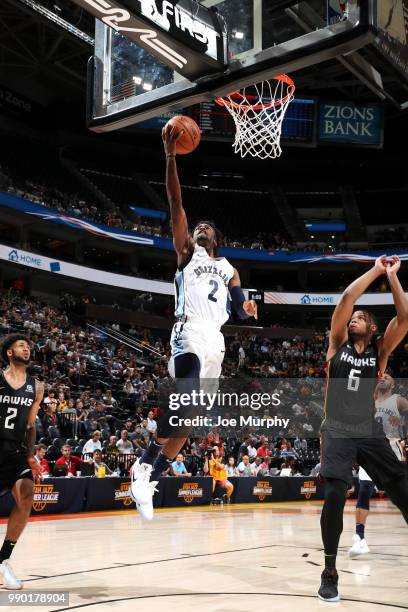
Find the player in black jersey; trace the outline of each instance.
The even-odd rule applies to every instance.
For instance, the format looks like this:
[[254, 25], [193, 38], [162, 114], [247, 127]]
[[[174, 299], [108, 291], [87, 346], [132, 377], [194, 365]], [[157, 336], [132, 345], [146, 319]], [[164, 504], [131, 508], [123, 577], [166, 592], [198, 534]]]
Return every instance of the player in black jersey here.
[[15, 505], [9, 517], [5, 539], [0, 551], [0, 576], [3, 580], [3, 587], [10, 589], [22, 589], [22, 582], [17, 579], [8, 561], [15, 545], [26, 525], [31, 511], [33, 496], [33, 480], [41, 476], [40, 464], [34, 458], [34, 448], [36, 437], [35, 422], [40, 403], [43, 397], [43, 384], [27, 374], [27, 369], [30, 359], [30, 344], [26, 336], [19, 334], [11, 334], [2, 339], [1, 354], [8, 367], [0, 373], [0, 494], [11, 491], [15, 501]]
[[[325, 419], [322, 425], [321, 440], [321, 474], [325, 480], [325, 499], [321, 517], [321, 528], [325, 557], [325, 564], [318, 596], [325, 601], [339, 601], [337, 585], [336, 557], [340, 537], [343, 527], [343, 513], [347, 490], [352, 478], [352, 467], [355, 462], [365, 469], [379, 489], [386, 490], [391, 500], [400, 510], [408, 524], [408, 480], [405, 470], [396, 457], [381, 427], [375, 420], [374, 392], [378, 377], [385, 371], [389, 356], [408, 332], [408, 302], [397, 275], [401, 262], [395, 255], [389, 260], [384, 256], [377, 259], [374, 266], [350, 285], [344, 292], [332, 316], [329, 345], [327, 353], [327, 378], [325, 408]], [[387, 275], [397, 314], [389, 323], [383, 336], [378, 336], [378, 329], [374, 316], [364, 310], [353, 311], [354, 305], [358, 299], [375, 280], [383, 274]]]

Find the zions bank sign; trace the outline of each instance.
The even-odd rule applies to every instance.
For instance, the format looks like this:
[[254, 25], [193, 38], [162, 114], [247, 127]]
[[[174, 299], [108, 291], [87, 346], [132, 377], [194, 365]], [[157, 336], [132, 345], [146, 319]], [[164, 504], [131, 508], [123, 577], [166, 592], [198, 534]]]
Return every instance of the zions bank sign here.
[[382, 107], [378, 104], [362, 105], [346, 102], [338, 102], [328, 103], [329, 102], [320, 104], [319, 137], [320, 141], [330, 143], [342, 143], [351, 145], [362, 146], [381, 147], [383, 142], [383, 114]]

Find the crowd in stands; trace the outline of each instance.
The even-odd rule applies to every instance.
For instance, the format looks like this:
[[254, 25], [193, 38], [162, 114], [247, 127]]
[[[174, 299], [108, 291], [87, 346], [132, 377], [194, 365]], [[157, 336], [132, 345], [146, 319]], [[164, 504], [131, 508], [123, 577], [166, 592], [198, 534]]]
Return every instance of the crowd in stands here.
[[[89, 221], [112, 227], [158, 237], [171, 238], [171, 229], [169, 224], [158, 219], [152, 219], [132, 214], [129, 206], [122, 207], [115, 205], [111, 208], [105, 208], [99, 203], [75, 191], [67, 191], [58, 186], [25, 178], [4, 165], [0, 166], [0, 189], [48, 208], [79, 217]], [[294, 248], [285, 237], [281, 236], [278, 232], [264, 232], [252, 237], [231, 238], [224, 235], [224, 245], [236, 248], [247, 248], [261, 250], [269, 249], [289, 251]]]
[[[112, 470], [126, 471], [136, 456], [140, 455], [156, 429], [159, 412], [159, 394], [170, 382], [167, 366], [170, 350], [168, 337], [152, 330], [132, 327], [126, 331], [146, 348], [142, 353], [134, 352], [131, 348], [71, 320], [65, 311], [26, 297], [11, 289], [0, 301], [0, 333], [23, 332], [29, 336], [32, 346], [32, 374], [45, 382], [45, 393], [37, 422], [38, 440], [45, 445], [46, 458], [51, 462], [60, 459], [64, 443], [70, 444], [70, 452], [88, 459], [95, 450], [101, 450], [105, 461]], [[291, 403], [282, 408], [287, 416], [293, 417], [293, 428], [287, 432], [278, 427], [269, 438], [268, 445], [274, 459], [280, 463], [284, 456], [277, 441], [284, 437], [313, 439], [308, 420], [321, 417], [321, 408], [313, 403], [320, 391], [313, 390], [315, 382], [324, 380], [324, 335], [319, 334], [312, 340], [305, 341], [300, 338], [285, 341], [260, 338], [255, 335], [242, 334], [226, 339], [226, 356], [224, 362], [223, 381], [235, 388], [238, 379], [263, 381], [287, 379], [285, 393]], [[256, 430], [250, 431], [252, 442], [247, 452], [241, 448], [243, 431], [222, 431], [226, 456], [232, 455], [237, 466], [241, 465], [243, 454], [248, 455], [252, 470], [258, 468], [252, 447], [262, 447], [265, 441]], [[204, 455], [208, 442], [208, 431], [197, 431], [197, 437], [189, 440], [183, 451], [186, 457], [187, 471], [197, 473], [204, 470]], [[290, 378], [297, 378], [302, 385], [298, 390]], [[120, 329], [119, 324], [113, 324], [111, 332]]]

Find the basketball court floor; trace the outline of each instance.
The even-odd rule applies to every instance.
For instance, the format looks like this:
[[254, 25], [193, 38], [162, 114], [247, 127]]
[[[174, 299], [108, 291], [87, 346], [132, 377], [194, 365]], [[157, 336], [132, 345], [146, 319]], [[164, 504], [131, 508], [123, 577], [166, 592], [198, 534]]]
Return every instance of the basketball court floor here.
[[[18, 576], [25, 580], [24, 590], [54, 591], [69, 590], [69, 606], [58, 604], [31, 609], [55, 611], [85, 609], [97, 612], [115, 610], [179, 612], [195, 608], [203, 612], [245, 612], [256, 609], [310, 611], [330, 607], [367, 612], [408, 609], [408, 530], [398, 512], [387, 500], [373, 502], [366, 532], [371, 554], [356, 560], [349, 560], [346, 553], [352, 538], [354, 519], [354, 503], [348, 502], [345, 512], [345, 525], [338, 562], [341, 602], [336, 605], [319, 601], [316, 594], [322, 569], [322, 558], [319, 525], [321, 502], [242, 505], [157, 511], [153, 522], [147, 524], [133, 511], [84, 514], [31, 520], [13, 555], [13, 566]], [[5, 531], [4, 518], [0, 530]]]

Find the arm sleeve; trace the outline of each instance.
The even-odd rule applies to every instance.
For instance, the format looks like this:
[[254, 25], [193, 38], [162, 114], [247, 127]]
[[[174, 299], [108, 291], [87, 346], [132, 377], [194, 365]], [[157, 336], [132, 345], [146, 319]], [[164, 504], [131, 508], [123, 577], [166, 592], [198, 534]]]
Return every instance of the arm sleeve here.
[[236, 313], [240, 319], [248, 319], [249, 317], [244, 310], [242, 306], [245, 301], [245, 296], [241, 287], [239, 286], [234, 286], [230, 288], [230, 293], [232, 305]]

